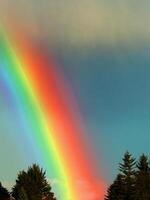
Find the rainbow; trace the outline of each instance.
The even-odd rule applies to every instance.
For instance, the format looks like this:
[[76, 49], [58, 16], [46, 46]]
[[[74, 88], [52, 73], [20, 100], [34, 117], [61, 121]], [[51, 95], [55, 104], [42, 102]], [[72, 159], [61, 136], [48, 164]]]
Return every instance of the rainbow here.
[[0, 74], [3, 78], [7, 87], [8, 88], [15, 103], [15, 107], [18, 112], [21, 119], [24, 123], [27, 130], [29, 141], [33, 146], [36, 153], [37, 159], [42, 159], [45, 168], [49, 177], [58, 181], [57, 189], [54, 189], [59, 200], [88, 200], [88, 196], [84, 196], [84, 192], [90, 194], [89, 200], [97, 200], [103, 199], [104, 186], [103, 181], [96, 177], [96, 167], [93, 160], [90, 157], [91, 153], [88, 149], [88, 142], [85, 142], [84, 131], [81, 118], [73, 96], [70, 91], [69, 86], [64, 79], [63, 76], [53, 58], [50, 58], [46, 56], [38, 49], [34, 46], [29, 38], [27, 39], [19, 34], [11, 36], [2, 30], [0, 42]]

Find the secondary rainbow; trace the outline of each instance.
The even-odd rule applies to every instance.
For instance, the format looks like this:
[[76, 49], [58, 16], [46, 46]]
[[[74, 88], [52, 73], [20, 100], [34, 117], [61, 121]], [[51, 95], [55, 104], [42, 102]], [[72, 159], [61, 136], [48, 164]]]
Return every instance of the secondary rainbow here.
[[[104, 191], [102, 180], [97, 180], [94, 173], [95, 169], [95, 165], [92, 159], [90, 161], [89, 156], [91, 152], [87, 151], [87, 147], [86, 142], [83, 142], [85, 138], [84, 137], [81, 119], [73, 97], [72, 96], [66, 83], [62, 75], [58, 69], [52, 58], [48, 58], [45, 56], [38, 50], [34, 48], [30, 40], [22, 37], [15, 36], [11, 37], [3, 31], [0, 41], [0, 72], [4, 79], [7, 86], [11, 92], [12, 96], [16, 103], [16, 108], [20, 114], [20, 116], [25, 123], [28, 129], [28, 136], [29, 140], [36, 150], [38, 157], [42, 158], [45, 167], [47, 171], [48, 177], [58, 180], [59, 183], [56, 190], [59, 200], [84, 200], [88, 197], [79, 196], [79, 194], [82, 190], [81, 183], [86, 185], [88, 193], [93, 192], [93, 200], [101, 199]], [[73, 114], [73, 111], [78, 114]]]

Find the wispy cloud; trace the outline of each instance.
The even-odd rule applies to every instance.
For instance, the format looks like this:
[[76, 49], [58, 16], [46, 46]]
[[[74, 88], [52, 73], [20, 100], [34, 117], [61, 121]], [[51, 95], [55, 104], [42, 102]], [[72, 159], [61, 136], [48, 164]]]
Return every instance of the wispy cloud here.
[[[74, 188], [76, 191], [78, 195], [78, 200], [103, 200], [104, 198], [104, 194], [106, 187], [105, 187], [106, 185], [102, 182], [101, 182], [96, 185], [95, 182], [93, 185], [92, 183], [87, 181], [88, 180], [84, 180], [81, 178], [82, 179], [74, 180]], [[56, 179], [50, 179], [48, 180], [54, 190], [64, 185], [64, 182], [62, 180]], [[58, 193], [59, 189], [57, 192], [59, 198], [59, 194], [60, 196], [61, 198], [61, 194]], [[71, 197], [68, 197], [68, 199], [71, 199]]]
[[9, 181], [5, 180], [7, 181], [2, 181], [2, 185], [8, 189], [10, 192], [12, 188], [14, 184], [14, 182], [13, 181]]

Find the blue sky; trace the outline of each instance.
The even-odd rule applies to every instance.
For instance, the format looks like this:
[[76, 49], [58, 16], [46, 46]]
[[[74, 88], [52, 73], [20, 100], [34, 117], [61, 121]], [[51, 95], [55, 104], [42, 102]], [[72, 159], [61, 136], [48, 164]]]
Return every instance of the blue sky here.
[[144, 47], [135, 50], [135, 48], [128, 48], [124, 46], [118, 46], [112, 49], [102, 49], [100, 48], [92, 50], [85, 54], [75, 51], [72, 53], [59, 53], [60, 61], [63, 64], [66, 76], [71, 84], [79, 102], [79, 105], [87, 125], [89, 132], [89, 137], [91, 137], [96, 150], [97, 156], [99, 160], [100, 169], [102, 169], [108, 182], [112, 181], [116, 173], [118, 167], [117, 165], [120, 161], [123, 154], [128, 149], [134, 156], [138, 156], [145, 151], [149, 156], [150, 150], [149, 151], [150, 129], [150, 89], [149, 91], [150, 83], [150, 51], [146, 44], [144, 49]]

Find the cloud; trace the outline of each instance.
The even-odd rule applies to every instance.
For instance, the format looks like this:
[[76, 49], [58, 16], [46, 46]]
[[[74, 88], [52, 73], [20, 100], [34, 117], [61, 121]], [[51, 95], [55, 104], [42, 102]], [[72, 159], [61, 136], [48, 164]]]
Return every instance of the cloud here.
[[2, 185], [8, 189], [10, 192], [12, 188], [14, 184], [14, 182], [13, 181], [9, 181], [5, 180], [6, 181], [2, 181]]
[[48, 181], [52, 186], [56, 186], [63, 183], [61, 182], [63, 181], [59, 181], [61, 180], [54, 178], [56, 179], [52, 178], [54, 179], [48, 179]]
[[25, 31], [32, 35], [34, 38], [44, 40], [49, 42], [49, 44], [60, 45], [85, 46], [88, 46], [100, 44], [113, 44], [117, 42], [128, 42], [134, 41], [138, 39], [142, 40], [150, 40], [150, 30], [149, 23], [150, 19], [149, 10], [150, 3], [145, 0], [141, 2], [139, 1], [131, 1], [115, 0], [114, 2], [101, 0], [102, 1], [92, 0], [94, 1], [86, 0], [76, 0], [78, 1], [70, 0], [66, 0], [62, 1], [56, 0], [45, 0], [41, 1], [37, 0], [19, 0], [21, 1], [13, 0], [2, 0], [0, 3], [0, 14], [4, 21], [8, 21], [11, 20], [11, 22], [16, 21], [23, 27]]
[[[104, 183], [102, 182], [98, 183], [91, 181], [93, 182], [80, 178], [82, 179], [74, 180], [73, 187], [75, 190], [78, 196], [78, 200], [102, 200], [104, 199], [104, 195], [106, 188]], [[61, 191], [59, 194], [59, 188], [61, 188], [65, 185], [64, 184], [63, 180], [55, 179], [50, 179], [48, 180], [54, 190], [57, 194], [57, 197], [61, 198]], [[66, 196], [66, 198], [67, 200], [72, 199], [71, 197]], [[58, 187], [58, 191], [57, 189]]]

